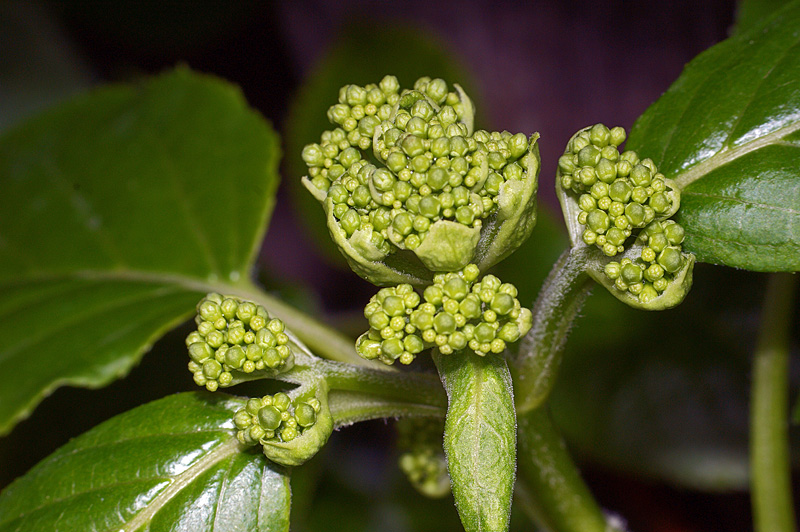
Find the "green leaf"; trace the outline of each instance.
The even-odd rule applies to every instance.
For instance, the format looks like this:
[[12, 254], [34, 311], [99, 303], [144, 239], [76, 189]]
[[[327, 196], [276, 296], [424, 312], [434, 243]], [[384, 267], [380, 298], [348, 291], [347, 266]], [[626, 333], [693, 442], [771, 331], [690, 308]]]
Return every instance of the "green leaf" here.
[[739, 0], [736, 11], [736, 19], [735, 32], [743, 32], [748, 30], [767, 17], [787, 4], [787, 0]]
[[0, 434], [5, 433], [53, 389], [64, 384], [97, 387], [125, 374], [158, 337], [184, 319], [207, 290], [246, 285], [271, 210], [277, 181], [278, 141], [270, 126], [247, 106], [239, 90], [219, 80], [180, 69], [137, 84], [104, 87], [63, 105], [24, 124], [0, 137], [0, 178], [4, 189], [0, 204], [0, 317], [0, 373], [11, 376], [0, 389]]
[[[402, 87], [409, 87], [421, 76], [441, 77], [451, 84], [458, 83], [473, 97], [477, 93], [465, 71], [442, 44], [423, 31], [410, 27], [384, 26], [377, 24], [352, 24], [343, 30], [342, 37], [315, 68], [291, 104], [285, 138], [287, 150], [286, 164], [289, 190], [306, 226], [329, 257], [344, 264], [326, 229], [326, 217], [317, 200], [301, 185], [300, 178], [307, 174], [307, 168], [301, 157], [302, 148], [308, 143], [319, 142], [322, 132], [333, 128], [327, 117], [327, 109], [337, 102], [339, 88], [347, 84], [360, 84], [377, 83], [387, 74], [396, 75]], [[369, 60], [365, 60], [365, 50], [369, 50]]]
[[626, 147], [654, 160], [659, 169], [682, 189], [681, 206], [676, 219], [686, 230], [685, 250], [695, 253], [700, 261], [759, 271], [800, 271], [800, 165], [800, 79], [800, 2], [793, 2], [746, 32], [738, 34], [703, 53], [688, 65], [679, 79], [635, 124]]
[[231, 416], [245, 404], [242, 399], [198, 393], [182, 393], [152, 402], [111, 419], [65, 445], [12, 484], [0, 496], [0, 531], [50, 532], [55, 530], [176, 531], [286, 531], [289, 527], [290, 487], [287, 473], [253, 448], [243, 448], [233, 434]]
[[466, 352], [459, 355], [433, 355], [448, 397], [448, 409], [445, 422], [444, 445], [456, 505], [465, 531], [502, 531], [508, 528], [516, 464], [516, 422], [511, 377], [505, 361], [501, 356], [489, 355], [482, 357]]

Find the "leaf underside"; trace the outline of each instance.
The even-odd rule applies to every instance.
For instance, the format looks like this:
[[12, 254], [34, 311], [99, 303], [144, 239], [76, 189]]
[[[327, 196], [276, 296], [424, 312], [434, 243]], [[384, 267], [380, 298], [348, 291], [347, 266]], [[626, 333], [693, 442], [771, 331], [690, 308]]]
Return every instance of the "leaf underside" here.
[[444, 444], [455, 502], [466, 531], [500, 531], [508, 528], [516, 467], [516, 422], [510, 373], [504, 358], [491, 354], [481, 358], [469, 351], [458, 355], [434, 355], [448, 398], [448, 409], [445, 423]]
[[0, 137], [0, 179], [3, 185], [0, 209], [0, 371], [8, 377], [0, 388], [0, 434], [7, 432], [55, 387], [66, 384], [99, 387], [125, 374], [157, 338], [188, 316], [201, 296], [212, 287], [246, 282], [273, 204], [278, 156], [277, 137], [266, 122], [248, 107], [238, 90], [222, 81], [181, 69], [137, 84], [104, 87], [58, 107]]
[[626, 147], [654, 160], [660, 171], [673, 180], [682, 188], [681, 206], [676, 219], [686, 230], [685, 248], [696, 254], [699, 261], [759, 271], [800, 271], [800, 106], [800, 2], [793, 2], [771, 17], [704, 52], [688, 65], [678, 80], [635, 124]]
[[7, 488], [0, 497], [0, 532], [43, 532], [85, 530], [130, 532], [143, 531], [229, 532], [247, 530], [262, 532], [287, 531], [289, 526], [290, 489], [288, 474], [254, 449], [243, 449], [234, 436], [231, 417], [244, 404], [242, 399], [199, 393], [182, 393], [153, 402], [111, 419], [65, 445]]

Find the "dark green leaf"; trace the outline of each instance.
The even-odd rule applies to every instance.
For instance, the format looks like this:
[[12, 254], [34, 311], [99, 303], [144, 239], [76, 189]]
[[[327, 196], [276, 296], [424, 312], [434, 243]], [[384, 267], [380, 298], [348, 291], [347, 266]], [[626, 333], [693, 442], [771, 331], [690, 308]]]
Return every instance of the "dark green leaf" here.
[[686, 228], [685, 249], [696, 254], [699, 261], [761, 271], [800, 271], [800, 145], [800, 32], [800, 2], [793, 2], [756, 26], [713, 47], [693, 60], [674, 84], [636, 123], [626, 147], [652, 159], [666, 176], [675, 180], [682, 190], [681, 206], [676, 219]]
[[243, 448], [233, 435], [231, 416], [244, 404], [242, 399], [198, 393], [183, 393], [153, 402], [111, 419], [61, 448], [7, 488], [0, 496], [0, 531], [46, 532], [83, 530], [150, 531], [286, 531], [289, 527], [290, 488], [286, 472], [268, 461], [256, 448]]
[[341, 261], [341, 256], [332, 243], [326, 227], [325, 215], [322, 207], [301, 184], [300, 178], [308, 173], [301, 156], [302, 148], [308, 143], [319, 142], [322, 132], [333, 128], [327, 117], [327, 109], [337, 102], [339, 89], [346, 84], [359, 84], [378, 83], [386, 74], [397, 75], [402, 87], [409, 87], [421, 76], [441, 77], [450, 84], [458, 82], [475, 101], [475, 91], [465, 70], [460, 67], [444, 45], [418, 29], [367, 24], [353, 24], [344, 29], [342, 39], [337, 42], [325, 58], [316, 66], [291, 105], [286, 131], [288, 186], [307, 226], [330, 258]]
[[758, 24], [758, 23], [778, 10], [788, 3], [787, 0], [740, 0], [737, 7], [735, 31], [739, 32], [743, 32], [748, 30]]
[[433, 355], [448, 397], [448, 409], [445, 423], [444, 444], [455, 502], [466, 531], [502, 531], [508, 528], [516, 464], [516, 424], [511, 377], [504, 359], [496, 355], [479, 356], [466, 352], [460, 355]]
[[126, 373], [156, 338], [185, 318], [205, 292], [236, 284], [245, 285], [273, 203], [278, 157], [277, 138], [269, 126], [249, 108], [237, 89], [221, 81], [181, 69], [139, 84], [105, 87], [54, 109], [0, 137], [0, 178], [4, 189], [0, 204], [0, 317], [0, 373], [11, 376], [0, 389], [0, 434], [6, 432], [55, 387], [66, 384], [98, 387]]

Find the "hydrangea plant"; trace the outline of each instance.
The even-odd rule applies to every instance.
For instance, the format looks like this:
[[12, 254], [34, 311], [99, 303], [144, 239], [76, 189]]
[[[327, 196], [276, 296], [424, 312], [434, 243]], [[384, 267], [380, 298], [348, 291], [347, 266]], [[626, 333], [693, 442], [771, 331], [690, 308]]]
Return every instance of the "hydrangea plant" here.
[[[7, 432], [58, 384], [99, 386], [128, 371], [155, 339], [194, 312], [181, 355], [197, 391], [171, 395], [121, 414], [67, 443], [0, 493], [0, 531], [105, 530], [289, 530], [290, 476], [327, 447], [336, 429], [373, 419], [397, 419], [398, 466], [422, 497], [453, 498], [462, 527], [469, 531], [507, 531], [514, 500], [537, 526], [559, 532], [627, 531], [625, 519], [599, 507], [571, 458], [549, 411], [568, 336], [592, 287], [598, 285], [618, 300], [604, 316], [613, 332], [633, 333], [621, 310], [658, 311], [679, 306], [689, 295], [696, 263], [706, 262], [771, 273], [800, 270], [797, 160], [800, 94], [796, 48], [800, 5], [796, 2], [713, 48], [689, 65], [679, 81], [636, 122], [629, 137], [620, 126], [589, 125], [563, 141], [554, 184], [570, 244], [553, 266], [532, 306], [501, 272], [501, 263], [528, 241], [538, 220], [536, 195], [540, 179], [539, 133], [476, 130], [474, 103], [458, 84], [428, 75], [405, 86], [391, 74], [364, 85], [347, 84], [329, 98], [328, 127], [301, 151], [306, 170], [302, 183], [324, 213], [329, 235], [355, 274], [376, 286], [363, 303], [362, 335], [351, 338], [270, 294], [249, 278], [275, 196], [278, 141], [274, 133], [229, 84], [181, 69], [138, 85], [111, 86], [75, 100], [0, 136], [0, 174], [4, 187], [0, 242], [0, 366], [9, 377], [0, 389], [0, 430]], [[752, 468], [755, 523], [759, 531], [791, 532], [793, 526], [787, 441], [789, 327], [794, 278], [772, 274], [753, 373]], [[636, 349], [647, 352], [655, 342], [672, 345], [682, 334], [659, 312], [657, 326]], [[757, 83], [745, 76], [716, 82], [725, 65], [759, 73]], [[586, 345], [599, 351], [602, 334]], [[108, 175], [131, 176], [122, 185]]]

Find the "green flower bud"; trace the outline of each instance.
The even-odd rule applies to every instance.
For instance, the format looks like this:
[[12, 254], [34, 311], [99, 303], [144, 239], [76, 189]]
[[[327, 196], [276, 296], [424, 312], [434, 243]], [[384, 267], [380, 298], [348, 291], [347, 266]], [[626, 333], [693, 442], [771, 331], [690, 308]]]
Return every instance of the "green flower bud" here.
[[[328, 116], [343, 127], [323, 134], [319, 150], [324, 158], [320, 166], [309, 166], [309, 175], [302, 182], [325, 207], [330, 233], [356, 273], [380, 285], [407, 281], [417, 285], [428, 284], [434, 272], [459, 270], [472, 261], [485, 270], [511, 252], [529, 235], [535, 221], [535, 194], [539, 167], [535, 136], [529, 139], [523, 134], [472, 132], [473, 104], [457, 85], [451, 92], [442, 80], [419, 79], [413, 90], [399, 91], [386, 96], [386, 102], [396, 106], [377, 121], [384, 89], [372, 84], [362, 88], [351, 84], [340, 91], [340, 103], [332, 107]], [[391, 210], [391, 223], [368, 224], [374, 210], [386, 207]], [[422, 214], [429, 222], [418, 221], [402, 213]], [[364, 162], [373, 155], [379, 166]], [[373, 154], [362, 152], [371, 147]]]
[[[190, 334], [187, 340], [189, 355], [192, 361], [189, 365], [196, 383], [212, 391], [254, 378], [262, 378], [276, 375], [291, 368], [294, 362], [288, 336], [283, 333], [283, 323], [276, 319], [270, 320], [266, 309], [254, 303], [231, 297], [223, 298], [218, 294], [209, 294], [197, 305], [198, 313], [196, 319], [198, 330]], [[277, 355], [263, 349], [275, 347]], [[259, 375], [247, 377], [257, 370]], [[271, 332], [270, 327], [278, 333], [277, 337]], [[203, 341], [203, 332], [208, 341]], [[213, 318], [213, 323], [205, 320]], [[188, 342], [189, 338], [197, 341]]]
[[274, 431], [281, 425], [281, 412], [275, 406], [269, 405], [262, 408], [258, 411], [258, 423], [262, 428]]
[[667, 247], [660, 252], [657, 260], [659, 265], [663, 267], [666, 272], [673, 274], [679, 271], [683, 264], [683, 257], [678, 247]]
[[590, 137], [590, 141], [593, 145], [597, 147], [602, 148], [608, 145], [611, 139], [611, 134], [608, 128], [602, 124], [597, 124], [589, 130]]
[[317, 415], [316, 410], [310, 405], [306, 403], [301, 403], [295, 410], [295, 416], [299, 425], [304, 428], [307, 428], [315, 424]]
[[234, 416], [234, 423], [238, 430], [237, 437], [242, 443], [252, 445], [261, 444], [266, 457], [272, 461], [287, 466], [294, 466], [302, 464], [314, 455], [325, 444], [333, 429], [333, 420], [328, 407], [328, 386], [321, 378], [317, 383], [291, 391], [293, 397], [280, 393], [258, 399], [249, 400], [246, 407], [236, 412]]
[[397, 421], [399, 435], [398, 440], [398, 446], [400, 450], [399, 467], [406, 475], [413, 486], [423, 495], [433, 498], [439, 498], [447, 496], [450, 492], [450, 483], [445, 456], [442, 447], [443, 422], [439, 419], [429, 418], [404, 418]]
[[[619, 152], [618, 146], [626, 139], [623, 128], [608, 129], [597, 125], [578, 132], [570, 140], [560, 160], [556, 182], [558, 195], [574, 247], [595, 247], [587, 251], [587, 273], [610, 290], [615, 296], [632, 306], [648, 309], [670, 308], [682, 300], [691, 285], [694, 256], [683, 254], [679, 247], [684, 237], [682, 228], [669, 219], [679, 209], [680, 193], [673, 182], [660, 173], [651, 159], [642, 159], [633, 151]], [[607, 260], [620, 254], [622, 258], [619, 262]], [[596, 149], [600, 157], [595, 163]]]

